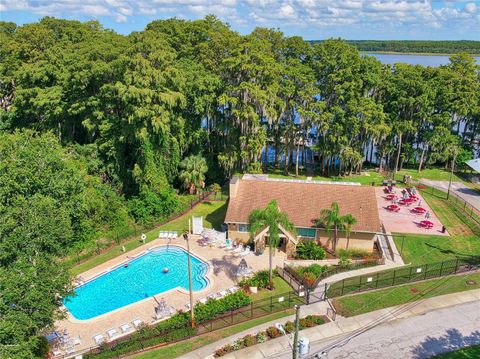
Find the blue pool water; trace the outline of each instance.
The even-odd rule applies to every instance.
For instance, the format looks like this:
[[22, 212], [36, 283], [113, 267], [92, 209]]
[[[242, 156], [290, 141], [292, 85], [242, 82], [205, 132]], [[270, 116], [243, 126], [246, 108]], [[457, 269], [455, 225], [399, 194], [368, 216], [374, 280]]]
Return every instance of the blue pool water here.
[[[171, 246], [162, 247], [152, 250], [141, 256], [128, 262], [128, 267], [120, 266], [113, 270], [94, 279], [75, 289], [77, 295], [63, 299], [63, 303], [75, 318], [82, 320], [90, 319], [144, 299], [161, 293], [180, 286], [188, 291], [188, 277], [187, 252], [180, 247]], [[209, 284], [206, 275], [208, 271], [208, 264], [191, 255], [192, 275], [192, 286], [194, 291], [201, 290]], [[168, 273], [163, 273], [163, 268], [169, 268]]]

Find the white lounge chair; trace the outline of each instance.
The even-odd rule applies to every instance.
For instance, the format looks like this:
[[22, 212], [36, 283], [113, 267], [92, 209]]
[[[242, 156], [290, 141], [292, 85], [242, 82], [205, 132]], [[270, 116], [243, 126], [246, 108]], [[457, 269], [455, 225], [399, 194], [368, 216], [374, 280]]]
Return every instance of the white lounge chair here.
[[210, 299], [217, 299], [218, 297], [218, 293], [212, 293], [208, 295], [207, 298]]
[[99, 345], [103, 344], [105, 341], [105, 339], [103, 335], [102, 334], [98, 334], [93, 337], [93, 338], [96, 344]]
[[241, 288], [238, 286], [234, 286], [229, 288], [228, 287], [227, 292], [230, 292], [228, 293], [232, 294], [239, 290]]
[[247, 246], [244, 251], [237, 254], [237, 256], [242, 257], [249, 255], [251, 252], [250, 248]]
[[106, 331], [106, 332], [109, 337], [110, 341], [111, 340], [115, 339], [118, 335], [118, 333], [116, 329], [112, 328]]
[[75, 352], [75, 350], [74, 346], [70, 346], [66, 348], [65, 352], [67, 355], [71, 354]]
[[139, 329], [139, 327], [141, 327], [144, 323], [143, 321], [139, 319], [136, 319], [132, 321], [133, 326], [137, 329]]
[[218, 292], [218, 298], [222, 298], [228, 295], [228, 292], [226, 290], [222, 290]]
[[81, 340], [79, 336], [78, 338], [74, 338], [73, 341], [73, 345], [79, 345], [81, 344]]
[[57, 348], [55, 349], [53, 349], [52, 353], [54, 357], [59, 356], [63, 353]]
[[206, 303], [208, 299], [204, 297], [197, 299], [197, 303], [201, 303], [204, 304]]
[[240, 244], [239, 246], [231, 251], [232, 254], [240, 253], [240, 252], [244, 251], [244, 249], [243, 245]]
[[124, 324], [120, 326], [120, 328], [123, 334], [124, 334], [128, 333], [132, 331], [132, 327], [128, 324]]

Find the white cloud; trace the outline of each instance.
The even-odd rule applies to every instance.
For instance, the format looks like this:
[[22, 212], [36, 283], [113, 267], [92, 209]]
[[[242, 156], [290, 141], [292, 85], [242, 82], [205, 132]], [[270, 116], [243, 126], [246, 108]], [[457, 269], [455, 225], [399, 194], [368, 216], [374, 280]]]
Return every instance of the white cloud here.
[[472, 14], [476, 12], [477, 10], [477, 5], [474, 3], [468, 3], [465, 5], [465, 9], [468, 13], [472, 13]]
[[0, 9], [2, 13], [15, 10], [26, 11], [36, 14], [71, 18], [77, 16], [97, 18], [108, 17], [118, 22], [129, 22], [133, 16], [146, 16], [150, 19], [172, 17], [176, 17], [189, 19], [202, 17], [208, 14], [215, 14], [221, 19], [249, 30], [255, 26], [278, 27], [330, 28], [337, 29], [348, 27], [352, 29], [377, 29], [381, 35], [387, 28], [393, 32], [407, 25], [411, 29], [449, 29], [455, 27], [464, 32], [468, 31], [473, 32], [480, 27], [480, 17], [477, 1], [441, 0], [39, 0], [35, 1], [23, 0], [0, 0]]

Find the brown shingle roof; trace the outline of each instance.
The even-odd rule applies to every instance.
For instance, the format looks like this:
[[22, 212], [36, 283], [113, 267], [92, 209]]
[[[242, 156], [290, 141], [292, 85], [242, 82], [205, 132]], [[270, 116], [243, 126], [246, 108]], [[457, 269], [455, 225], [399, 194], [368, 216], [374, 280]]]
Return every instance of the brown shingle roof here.
[[380, 223], [376, 201], [375, 188], [366, 186], [359, 186], [324, 184], [320, 184], [301, 182], [283, 182], [259, 180], [238, 180], [238, 187], [236, 196], [230, 198], [225, 220], [226, 223], [247, 223], [250, 212], [254, 209], [264, 208], [273, 199], [277, 200], [280, 210], [286, 213], [296, 227], [314, 227], [314, 222], [320, 215], [321, 209], [330, 208], [333, 202], [338, 202], [340, 209], [340, 215], [351, 214], [357, 219], [357, 224], [353, 226], [352, 230], [376, 232], [380, 231]]

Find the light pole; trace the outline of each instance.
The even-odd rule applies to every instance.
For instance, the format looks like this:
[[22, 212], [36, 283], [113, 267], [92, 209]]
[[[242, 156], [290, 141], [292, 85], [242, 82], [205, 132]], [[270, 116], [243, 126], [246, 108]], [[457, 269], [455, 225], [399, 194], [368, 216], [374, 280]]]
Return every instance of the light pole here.
[[452, 180], [454, 170], [455, 158], [457, 156], [454, 156], [452, 160], [451, 169], [449, 180], [449, 184], [447, 193], [447, 197], [446, 199], [448, 200], [450, 195]]
[[187, 244], [188, 260], [188, 266], [189, 286], [190, 305], [191, 319], [191, 327], [195, 329], [194, 312], [193, 299], [192, 284], [191, 263], [190, 255], [189, 242], [189, 238], [187, 233], [184, 233], [183, 235], [184, 241], [185, 239]]
[[298, 357], [298, 345], [299, 329], [300, 311], [300, 307], [299, 305], [295, 305], [296, 314], [295, 321], [295, 331], [293, 345], [292, 352], [293, 350], [293, 359], [297, 359]]

